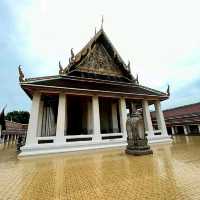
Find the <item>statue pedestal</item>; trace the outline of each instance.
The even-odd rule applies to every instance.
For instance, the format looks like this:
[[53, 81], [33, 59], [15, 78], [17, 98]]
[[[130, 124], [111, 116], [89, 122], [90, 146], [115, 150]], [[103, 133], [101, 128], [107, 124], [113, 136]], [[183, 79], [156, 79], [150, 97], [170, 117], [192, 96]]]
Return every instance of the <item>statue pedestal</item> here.
[[150, 147], [147, 143], [147, 139], [140, 139], [135, 142], [137, 143], [133, 143], [133, 141], [129, 140], [128, 139], [128, 144], [126, 150], [124, 151], [128, 154], [135, 155], [137, 156], [142, 155], [153, 154], [153, 152], [150, 148]]

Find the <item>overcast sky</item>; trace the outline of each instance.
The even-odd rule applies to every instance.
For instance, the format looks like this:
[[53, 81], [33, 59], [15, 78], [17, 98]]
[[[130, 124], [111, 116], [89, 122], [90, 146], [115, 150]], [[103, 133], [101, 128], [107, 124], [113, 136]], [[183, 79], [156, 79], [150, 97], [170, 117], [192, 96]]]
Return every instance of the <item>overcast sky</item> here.
[[104, 30], [126, 63], [130, 60], [133, 75], [139, 74], [139, 80], [141, 84], [160, 90], [165, 92], [169, 83], [171, 87], [171, 98], [161, 104], [164, 109], [200, 101], [200, 27], [199, 23], [200, 15], [200, 1], [168, 0], [163, 1], [161, 0], [134, 0], [127, 1], [105, 0], [98, 1], [92, 0], [75, 0], [71, 1], [63, 0], [22, 0], [18, 1], [14, 0], [0, 0], [0, 64], [1, 68], [0, 75], [0, 108], [7, 104], [7, 112], [14, 109], [21, 110], [29, 110], [31, 102], [19, 86], [18, 81], [18, 75], [17, 66], [21, 64], [26, 77], [34, 77], [58, 74], [58, 63], [60, 59], [63, 66], [67, 66], [70, 55], [70, 50], [73, 46], [75, 54], [94, 36], [95, 27], [99, 30], [101, 23], [101, 16], [104, 15]]

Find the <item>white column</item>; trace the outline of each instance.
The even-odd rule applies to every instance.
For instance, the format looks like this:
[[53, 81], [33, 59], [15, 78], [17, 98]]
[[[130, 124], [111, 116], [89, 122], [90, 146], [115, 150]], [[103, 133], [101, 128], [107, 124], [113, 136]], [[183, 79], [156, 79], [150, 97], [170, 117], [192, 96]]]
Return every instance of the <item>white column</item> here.
[[42, 128], [42, 123], [43, 113], [44, 101], [40, 100], [39, 116], [38, 120], [39, 118], [38, 123], [38, 128], [37, 133], [38, 135], [36, 136], [40, 137], [41, 136]]
[[26, 145], [32, 145], [37, 144], [37, 135], [39, 120], [40, 105], [41, 93], [37, 92], [36, 92], [33, 94], [32, 105], [30, 116], [28, 128], [26, 140]]
[[142, 105], [143, 103], [143, 113], [144, 121], [145, 129], [145, 133], [146, 131], [149, 137], [155, 136], [154, 135], [154, 133], [152, 123], [151, 117], [149, 109], [148, 101], [147, 100], [143, 100]]
[[115, 131], [119, 132], [118, 124], [117, 111], [117, 103], [112, 103], [112, 124], [113, 132], [117, 132]]
[[185, 126], [183, 126], [185, 136], [186, 135], [188, 135], [187, 127]]
[[1, 144], [1, 139], [2, 129], [2, 125], [0, 123], [0, 142]]
[[171, 127], [172, 133], [172, 135], [175, 135], [175, 130], [173, 126]]
[[161, 109], [161, 106], [160, 101], [155, 101], [155, 105], [154, 103], [156, 116], [157, 119], [158, 129], [161, 130], [161, 134], [164, 135], [168, 135], [166, 126], [164, 117], [163, 113]]
[[64, 93], [60, 93], [59, 96], [58, 111], [57, 120], [56, 137], [55, 143], [63, 143], [65, 142], [64, 131], [65, 133], [66, 123], [66, 108], [67, 98], [65, 94]]
[[200, 123], [198, 126], [198, 133], [200, 133]]
[[127, 116], [126, 107], [126, 103], [125, 98], [121, 97], [119, 101], [119, 105], [120, 119], [121, 132], [123, 133], [123, 139], [127, 140], [127, 136], [126, 125]]
[[192, 133], [191, 132], [190, 125], [188, 125], [187, 127], [186, 125], [187, 133], [188, 134]]
[[178, 130], [177, 126], [174, 126], [175, 134], [179, 133], [178, 132]]
[[101, 141], [101, 137], [100, 122], [99, 104], [99, 101], [98, 96], [93, 96], [92, 99], [92, 108], [93, 124], [93, 135], [94, 133], [93, 140], [96, 141]]

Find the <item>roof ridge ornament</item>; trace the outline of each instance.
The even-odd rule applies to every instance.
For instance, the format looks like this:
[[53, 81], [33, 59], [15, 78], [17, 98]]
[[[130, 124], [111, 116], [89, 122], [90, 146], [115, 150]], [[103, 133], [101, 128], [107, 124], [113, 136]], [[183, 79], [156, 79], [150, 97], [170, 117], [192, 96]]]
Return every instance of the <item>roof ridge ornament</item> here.
[[131, 71], [130, 64], [130, 60], [128, 60], [127, 69], [130, 73]]
[[64, 70], [62, 66], [60, 60], [59, 62], [59, 74], [61, 74], [59, 75], [64, 74]]
[[138, 74], [136, 76], [136, 84], [138, 84], [139, 86]]
[[70, 65], [74, 63], [75, 59], [75, 55], [73, 51], [73, 49], [72, 47], [70, 51], [71, 53], [71, 57], [69, 59], [69, 63]]
[[21, 67], [23, 66], [19, 65], [18, 67], [19, 77], [19, 82], [21, 82], [25, 81], [25, 78], [23, 77], [25, 77]]
[[73, 61], [75, 57], [73, 50], [73, 48], [71, 48], [71, 61]]
[[170, 95], [170, 85], [168, 83], [167, 91], [166, 92], [169, 97]]

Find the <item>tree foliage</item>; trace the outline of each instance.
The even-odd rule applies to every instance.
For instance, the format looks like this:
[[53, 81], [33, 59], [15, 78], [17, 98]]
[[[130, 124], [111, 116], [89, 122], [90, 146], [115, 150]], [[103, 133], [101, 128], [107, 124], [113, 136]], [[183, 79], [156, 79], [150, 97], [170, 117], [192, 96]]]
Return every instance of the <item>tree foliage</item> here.
[[24, 124], [28, 124], [30, 115], [28, 111], [11, 111], [13, 112], [8, 112], [5, 118], [7, 120], [16, 122]]

